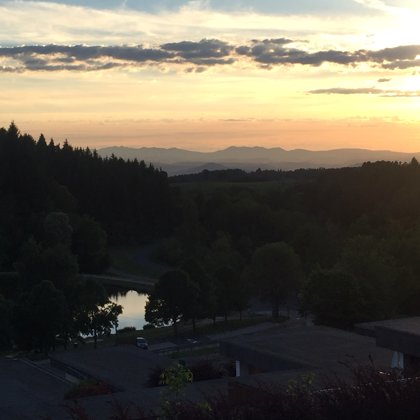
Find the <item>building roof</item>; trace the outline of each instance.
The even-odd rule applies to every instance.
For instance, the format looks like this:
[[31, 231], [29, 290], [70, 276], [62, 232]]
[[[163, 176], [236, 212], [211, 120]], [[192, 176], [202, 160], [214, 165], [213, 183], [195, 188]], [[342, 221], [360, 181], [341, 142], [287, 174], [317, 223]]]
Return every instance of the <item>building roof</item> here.
[[363, 334], [369, 335], [373, 337], [376, 336], [375, 331], [377, 327], [383, 327], [388, 328], [399, 331], [413, 334], [420, 335], [420, 317], [411, 317], [407, 318], [403, 318], [387, 320], [362, 323], [355, 325], [357, 331]]
[[242, 336], [221, 342], [221, 351], [228, 356], [252, 365], [266, 371], [277, 371], [300, 370], [307, 372], [312, 371], [328, 375], [351, 376], [351, 367], [369, 364], [373, 362], [378, 369], [385, 369], [390, 366], [392, 355], [391, 351], [377, 347], [373, 338], [364, 336], [349, 332], [322, 326], [294, 326], [290, 327], [281, 327], [267, 331]]
[[130, 346], [116, 346], [68, 352], [57, 353], [50, 356], [50, 359], [72, 368], [91, 377], [101, 380], [121, 391], [132, 389], [143, 388], [146, 381], [151, 370], [157, 366], [166, 367], [173, 363], [170, 359], [152, 352], [138, 348], [134, 345]]

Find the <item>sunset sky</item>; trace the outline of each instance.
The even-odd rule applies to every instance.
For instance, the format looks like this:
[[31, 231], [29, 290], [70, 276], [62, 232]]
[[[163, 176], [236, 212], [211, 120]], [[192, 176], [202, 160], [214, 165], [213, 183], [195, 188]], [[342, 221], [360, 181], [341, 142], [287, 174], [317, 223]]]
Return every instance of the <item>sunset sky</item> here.
[[176, 147], [207, 151], [234, 145], [319, 149], [358, 147], [420, 152], [420, 2], [416, 0], [192, 0], [118, 0], [0, 1], [0, 95], [1, 125], [6, 126], [13, 119], [20, 129], [36, 136], [41, 132], [61, 143], [66, 137], [73, 145], [95, 147], [114, 145]]

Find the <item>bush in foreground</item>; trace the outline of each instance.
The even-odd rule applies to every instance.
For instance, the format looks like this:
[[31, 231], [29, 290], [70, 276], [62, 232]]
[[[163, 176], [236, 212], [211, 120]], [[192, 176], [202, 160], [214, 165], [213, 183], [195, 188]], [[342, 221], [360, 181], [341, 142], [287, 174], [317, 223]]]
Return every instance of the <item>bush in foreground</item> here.
[[99, 381], [93, 380], [85, 380], [75, 385], [69, 390], [66, 393], [64, 397], [66, 399], [74, 399], [92, 396], [112, 394], [112, 390], [108, 384]]
[[[193, 378], [193, 382], [205, 381], [206, 380], [218, 379], [230, 376], [234, 376], [235, 372], [234, 367], [231, 363], [227, 363], [222, 365], [216, 365], [209, 361], [203, 360], [195, 363], [188, 367], [192, 374]], [[165, 370], [164, 368], [157, 366], [150, 370], [145, 386], [149, 387], [165, 386], [166, 385], [162, 382], [161, 377]]]
[[[313, 388], [311, 381], [307, 380], [300, 383], [293, 382], [285, 389], [273, 384], [267, 384], [254, 387], [239, 385], [233, 387], [227, 395], [218, 395], [197, 403], [179, 399], [163, 401], [164, 407], [157, 408], [155, 413], [142, 414], [141, 408], [120, 406], [111, 408], [108, 418], [116, 420], [134, 419], [139, 420], [153, 419], [168, 420], [214, 420], [218, 419], [241, 420], [354, 420], [393, 420], [397, 419], [416, 420], [420, 417], [420, 378], [400, 380], [398, 376], [384, 375], [370, 368], [356, 370], [353, 384], [341, 382], [337, 380], [321, 390]], [[74, 416], [74, 420], [81, 420], [86, 417]]]

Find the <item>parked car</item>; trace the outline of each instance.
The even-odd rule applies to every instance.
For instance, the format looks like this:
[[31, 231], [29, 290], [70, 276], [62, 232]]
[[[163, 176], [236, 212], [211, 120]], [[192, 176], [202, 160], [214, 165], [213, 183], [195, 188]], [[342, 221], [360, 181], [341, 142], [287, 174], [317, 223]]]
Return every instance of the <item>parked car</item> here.
[[136, 346], [139, 348], [147, 350], [148, 348], [148, 343], [146, 339], [142, 337], [137, 337], [136, 340]]

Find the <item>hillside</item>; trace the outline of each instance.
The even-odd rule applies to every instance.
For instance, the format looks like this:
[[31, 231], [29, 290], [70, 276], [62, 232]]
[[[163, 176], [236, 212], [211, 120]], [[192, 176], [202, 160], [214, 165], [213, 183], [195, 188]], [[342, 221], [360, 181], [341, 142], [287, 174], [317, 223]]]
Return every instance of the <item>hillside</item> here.
[[302, 168], [332, 168], [350, 166], [357, 166], [367, 161], [378, 161], [382, 160], [408, 162], [414, 156], [419, 159], [420, 153], [407, 153], [384, 150], [352, 149], [338, 149], [322, 151], [314, 151], [302, 149], [286, 150], [279, 147], [274, 148], [252, 147], [232, 147], [213, 152], [202, 152], [185, 150], [177, 148], [146, 148], [110, 147], [97, 150], [100, 156], [109, 157], [113, 155], [126, 159], [136, 159], [150, 162], [168, 172], [169, 175], [175, 175], [199, 172], [204, 169], [218, 167], [228, 169], [238, 168], [248, 171], [252, 171], [258, 168], [265, 169], [273, 169], [292, 170]]

